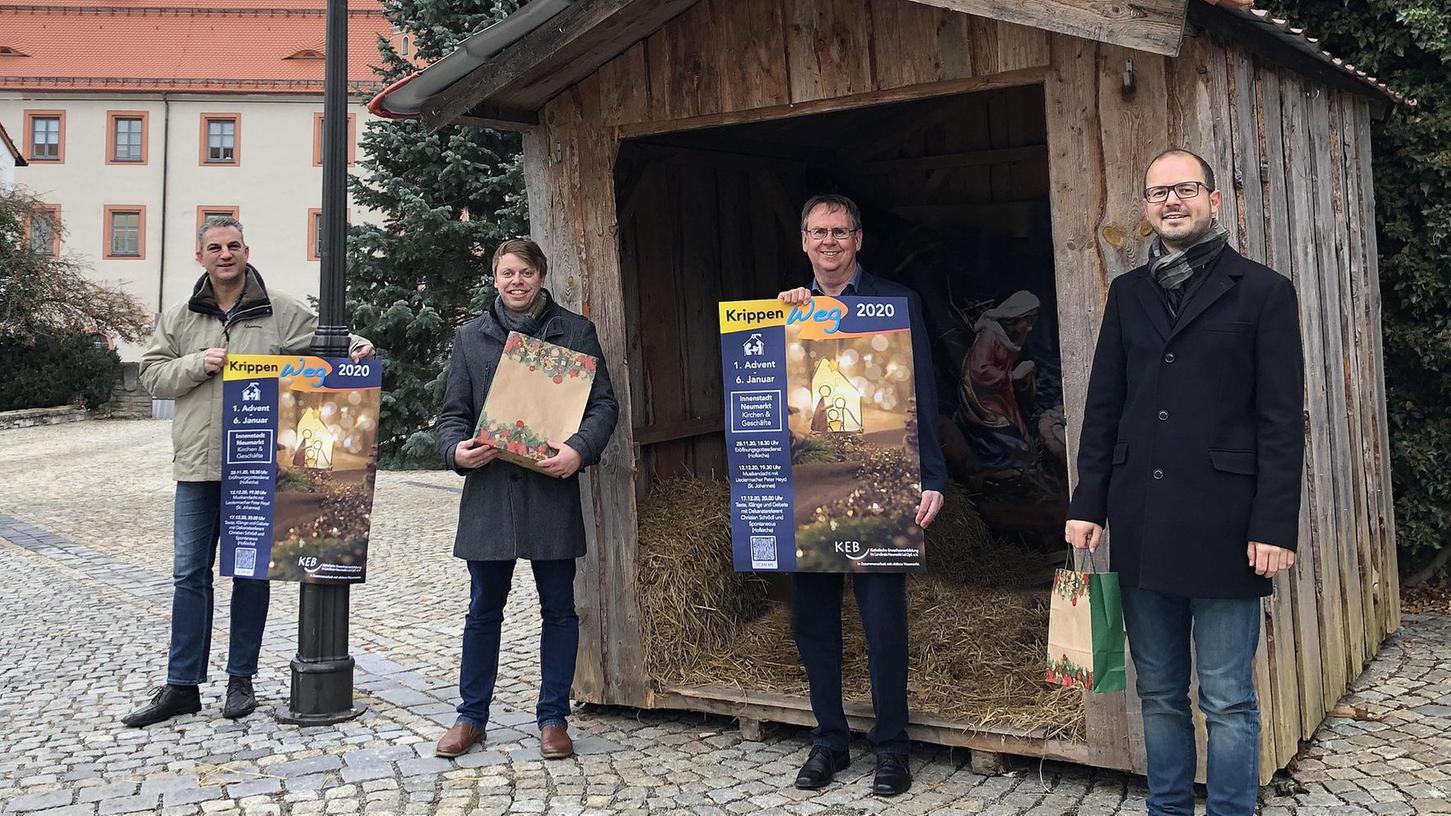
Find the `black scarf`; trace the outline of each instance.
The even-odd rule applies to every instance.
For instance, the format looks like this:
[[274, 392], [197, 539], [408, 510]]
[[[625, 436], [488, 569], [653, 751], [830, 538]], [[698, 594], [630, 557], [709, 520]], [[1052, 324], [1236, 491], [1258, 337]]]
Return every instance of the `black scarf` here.
[[552, 299], [547, 289], [541, 289], [532, 306], [527, 312], [516, 313], [506, 307], [502, 297], [496, 296], [492, 308], [495, 318], [506, 331], [514, 331], [532, 337], [538, 336], [543, 324], [542, 318], [548, 312]]
[[1165, 292], [1171, 316], [1176, 318], [1188, 289], [1185, 284], [1198, 272], [1208, 267], [1218, 258], [1227, 244], [1228, 231], [1216, 220], [1211, 223], [1210, 228], [1191, 245], [1177, 252], [1168, 253], [1158, 234], [1151, 240], [1148, 251], [1150, 273]]

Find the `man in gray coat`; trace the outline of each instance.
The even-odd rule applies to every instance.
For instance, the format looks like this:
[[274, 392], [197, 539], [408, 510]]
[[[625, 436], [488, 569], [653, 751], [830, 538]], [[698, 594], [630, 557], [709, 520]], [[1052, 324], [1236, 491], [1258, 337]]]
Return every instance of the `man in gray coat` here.
[[[458, 719], [436, 746], [438, 756], [459, 756], [483, 739], [497, 676], [503, 612], [517, 558], [530, 561], [541, 605], [541, 685], [536, 713], [544, 759], [564, 758], [573, 754], [566, 721], [579, 638], [573, 591], [575, 560], [586, 552], [578, 470], [599, 461], [618, 419], [618, 409], [596, 331], [591, 321], [558, 305], [544, 286], [548, 260], [534, 241], [516, 239], [504, 242], [494, 255], [495, 303], [486, 313], [461, 327], [455, 342], [444, 403], [437, 425], [438, 446], [446, 467], [466, 476], [453, 555], [467, 561], [471, 577], [471, 599], [463, 636]], [[496, 458], [499, 450], [476, 439], [476, 426], [511, 331], [590, 355], [595, 370], [580, 430], [567, 439], [546, 441], [557, 453], [539, 462], [543, 474]]]

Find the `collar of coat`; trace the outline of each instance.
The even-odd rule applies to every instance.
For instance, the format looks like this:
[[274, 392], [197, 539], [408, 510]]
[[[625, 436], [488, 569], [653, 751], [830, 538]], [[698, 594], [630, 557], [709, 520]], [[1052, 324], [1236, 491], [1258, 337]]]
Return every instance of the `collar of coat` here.
[[[877, 277], [866, 271], [859, 262], [857, 267], [842, 296], [872, 295], [877, 294]], [[822, 293], [814, 276], [808, 286], [809, 291], [815, 296]]]
[[[547, 288], [542, 291], [546, 297], [547, 304], [536, 319], [541, 328], [536, 336], [539, 339], [548, 341], [563, 336], [566, 332], [563, 317], [568, 314], [557, 302]], [[490, 308], [485, 310], [481, 316], [480, 326], [485, 334], [501, 342], [507, 341], [508, 330], [503, 326]]]
[[1189, 325], [1235, 286], [1244, 273], [1242, 256], [1231, 246], [1226, 246], [1216, 261], [1202, 273], [1208, 276], [1199, 284], [1193, 295], [1183, 306], [1180, 315], [1172, 322], [1162, 302], [1158, 284], [1145, 265], [1128, 274], [1135, 276], [1134, 293], [1161, 338], [1167, 341], [1184, 331]]
[[209, 275], [204, 272], [195, 285], [188, 306], [189, 310], [205, 315], [213, 316], [231, 323], [250, 318], [268, 315], [272, 312], [271, 302], [264, 282], [258, 271], [249, 263], [246, 267], [244, 284], [242, 293], [234, 307], [229, 321], [226, 313], [219, 307]]

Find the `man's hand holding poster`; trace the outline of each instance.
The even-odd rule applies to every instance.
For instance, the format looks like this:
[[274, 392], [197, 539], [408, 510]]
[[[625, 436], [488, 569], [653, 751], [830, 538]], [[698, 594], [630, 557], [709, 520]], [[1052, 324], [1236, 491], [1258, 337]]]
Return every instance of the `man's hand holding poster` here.
[[923, 533], [913, 522], [921, 496], [910, 324], [906, 299], [817, 295], [802, 306], [791, 306], [774, 299], [720, 303], [727, 456], [732, 490], [733, 559], [736, 570], [794, 572], [910, 571], [924, 566]]

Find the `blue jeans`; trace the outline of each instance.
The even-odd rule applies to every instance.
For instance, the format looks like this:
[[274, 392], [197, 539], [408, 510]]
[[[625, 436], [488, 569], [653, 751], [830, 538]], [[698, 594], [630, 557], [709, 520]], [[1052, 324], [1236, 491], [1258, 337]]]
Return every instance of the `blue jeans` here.
[[[515, 566], [515, 560], [469, 561], [468, 566], [471, 576], [471, 599], [463, 634], [458, 720], [485, 729], [498, 674], [502, 620]], [[579, 641], [579, 622], [574, 601], [575, 559], [530, 561], [539, 597], [542, 620], [540, 643], [541, 682], [536, 712], [538, 725], [566, 725]]]
[[[174, 591], [167, 682], [174, 685], [198, 685], [206, 681], [212, 633], [214, 596], [212, 570], [215, 563], [220, 529], [220, 481], [177, 482], [174, 506], [174, 554], [173, 577]], [[255, 676], [270, 597], [270, 585], [266, 580], [233, 579], [230, 624], [230, 644], [226, 673], [231, 676], [248, 677]]]
[[1197, 758], [1189, 695], [1192, 639], [1199, 686], [1199, 705], [1206, 719], [1208, 735], [1207, 778], [1207, 816], [1252, 816], [1257, 802], [1259, 762], [1259, 712], [1254, 681], [1254, 660], [1259, 638], [1261, 610], [1260, 599], [1192, 599], [1124, 586], [1122, 596], [1126, 631], [1137, 676], [1136, 688], [1142, 703], [1149, 790], [1147, 803], [1150, 816], [1191, 816], [1194, 812], [1194, 781]]

